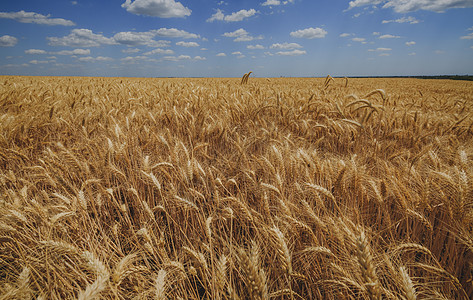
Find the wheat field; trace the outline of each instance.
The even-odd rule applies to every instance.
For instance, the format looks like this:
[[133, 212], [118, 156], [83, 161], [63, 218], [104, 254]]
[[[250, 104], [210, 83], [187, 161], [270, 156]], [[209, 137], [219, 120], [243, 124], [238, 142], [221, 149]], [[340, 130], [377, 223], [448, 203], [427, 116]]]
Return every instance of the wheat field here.
[[192, 79], [29, 77], [0, 76], [0, 299], [472, 299], [473, 287], [473, 83], [461, 81], [406, 79], [304, 78], [252, 78]]

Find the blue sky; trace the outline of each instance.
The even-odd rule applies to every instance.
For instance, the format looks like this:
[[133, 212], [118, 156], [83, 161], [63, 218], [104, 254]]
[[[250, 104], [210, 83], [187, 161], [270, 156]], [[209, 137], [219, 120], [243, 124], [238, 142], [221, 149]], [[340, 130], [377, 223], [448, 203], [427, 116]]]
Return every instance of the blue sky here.
[[59, 0], [37, 1], [16, 0], [0, 2], [0, 75], [41, 75], [179, 77], [238, 77], [251, 70], [258, 77], [301, 76], [335, 76], [473, 74], [473, 0], [357, 0], [353, 1], [275, 0], [235, 1], [206, 0], [202, 1], [178, 0], [135, 0], [103, 1], [81, 0], [73, 1]]

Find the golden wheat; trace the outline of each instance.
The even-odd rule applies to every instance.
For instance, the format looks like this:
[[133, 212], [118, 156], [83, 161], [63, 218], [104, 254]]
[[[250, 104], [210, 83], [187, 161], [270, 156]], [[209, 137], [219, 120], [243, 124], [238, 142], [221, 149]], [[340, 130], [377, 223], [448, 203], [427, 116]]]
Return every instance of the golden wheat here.
[[250, 71], [241, 78], [220, 78], [168, 79], [158, 78], [0, 77], [0, 295], [0, 299], [69, 299], [84, 298], [117, 299], [165, 298], [173, 299], [344, 299], [415, 298], [472, 299], [473, 293], [471, 260], [473, 245], [473, 84], [465, 81], [369, 78], [253, 78], [249, 84]]

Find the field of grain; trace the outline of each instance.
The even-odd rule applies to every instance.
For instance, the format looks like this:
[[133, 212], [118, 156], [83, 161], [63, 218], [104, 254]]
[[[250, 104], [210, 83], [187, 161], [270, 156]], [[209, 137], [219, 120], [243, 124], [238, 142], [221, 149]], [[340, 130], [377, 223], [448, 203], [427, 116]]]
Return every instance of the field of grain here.
[[410, 299], [467, 299], [473, 297], [473, 82], [460, 81], [403, 79], [250, 78], [244, 85], [240, 79], [170, 79], [34, 77], [1, 77], [0, 85], [0, 299]]

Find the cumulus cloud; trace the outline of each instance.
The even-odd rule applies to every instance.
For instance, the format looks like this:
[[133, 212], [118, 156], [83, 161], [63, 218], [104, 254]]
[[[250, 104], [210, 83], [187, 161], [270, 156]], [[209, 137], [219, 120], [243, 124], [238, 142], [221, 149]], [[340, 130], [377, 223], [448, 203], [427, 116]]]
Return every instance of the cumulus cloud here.
[[471, 33], [465, 36], [461, 36], [460, 39], [473, 39], [473, 33]]
[[295, 56], [307, 54], [305, 50], [301, 50], [295, 49], [291, 51], [284, 51], [276, 52], [277, 55], [286, 56]]
[[174, 51], [169, 49], [162, 49], [158, 48], [151, 51], [145, 53], [142, 55], [150, 55], [159, 54], [166, 55], [170, 55], [174, 54]]
[[215, 55], [218, 57], [224, 57], [227, 55], [224, 53], [219, 53]]
[[24, 51], [26, 52], [24, 53], [29, 54], [46, 54], [48, 53], [44, 50], [38, 49], [29, 49]]
[[199, 47], [199, 44], [195, 42], [189, 42], [179, 41], [181, 42], [177, 42], [176, 45], [186, 47]]
[[114, 58], [100, 56], [96, 57], [86, 56], [88, 57], [82, 57], [78, 59], [79, 61], [90, 62], [107, 61], [112, 61], [113, 59]]
[[356, 38], [352, 38], [351, 40], [357, 42], [365, 42], [366, 39], [364, 38], [354, 37]]
[[111, 45], [116, 43], [112, 38], [108, 38], [100, 34], [94, 34], [91, 30], [87, 29], [73, 29], [69, 35], [62, 37], [46, 37], [49, 41], [49, 45], [53, 46], [76, 47], [97, 47], [103, 45]]
[[356, 1], [351, 1], [349, 2], [349, 6], [347, 10], [357, 7], [368, 5], [376, 5], [382, 3], [380, 2], [384, 2], [381, 0], [354, 0]]
[[203, 61], [207, 59], [204, 57], [198, 56], [196, 56], [192, 59], [198, 61]]
[[284, 42], [286, 43], [276, 43], [271, 45], [270, 48], [273, 49], [295, 49], [302, 48], [302, 46], [297, 43], [290, 43]]
[[181, 30], [174, 28], [161, 28], [157, 30], [151, 30], [158, 36], [163, 37], [174, 38], [195, 39], [200, 38], [200, 35], [199, 35], [182, 30]]
[[220, 21], [224, 20], [225, 16], [223, 13], [223, 11], [219, 9], [217, 9], [217, 12], [210, 17], [210, 18], [205, 21], [210, 22], [216, 21], [214, 20]]
[[233, 40], [236, 42], [243, 42], [257, 40], [263, 39], [263, 37], [261, 36], [254, 37], [250, 35], [247, 31], [241, 28], [232, 32], [227, 32], [222, 35], [225, 37], [232, 37], [236, 38]]
[[18, 12], [0, 12], [0, 18], [11, 19], [23, 23], [31, 23], [45, 25], [53, 25], [70, 26], [74, 26], [75, 23], [69, 20], [64, 19], [60, 18], [50, 18], [50, 15], [44, 15], [33, 12], [26, 12], [22, 10]]
[[314, 28], [310, 27], [305, 29], [295, 31], [290, 33], [291, 37], [302, 38], [310, 39], [319, 38], [324, 38], [327, 33], [328, 32], [321, 28]]
[[400, 36], [397, 36], [389, 34], [387, 34], [379, 36], [379, 39], [389, 39], [396, 38], [400, 38]]
[[163, 57], [164, 60], [169, 61], [177, 61], [186, 60], [190, 60], [192, 59], [191, 56], [187, 55], [178, 55], [180, 56], [175, 57], [177, 56], [167, 56]]
[[154, 17], [167, 18], [180, 18], [190, 16], [192, 11], [188, 8], [183, 6], [180, 2], [177, 2], [173, 0], [137, 0], [133, 1], [127, 0], [121, 6], [131, 13], [139, 15], [145, 15]]
[[229, 15], [225, 15], [222, 10], [218, 9], [217, 8], [217, 12], [210, 17], [210, 18], [205, 21], [209, 22], [218, 21], [235, 22], [240, 21], [253, 16], [258, 12], [254, 9], [245, 10], [243, 9], [237, 12], [235, 12]]
[[128, 57], [122, 58], [121, 61], [125, 63], [129, 63], [133, 64], [139, 61], [145, 61], [154, 62], [158, 61], [156, 59], [152, 59], [146, 56], [137, 56], [133, 57], [129, 56]]
[[171, 38], [182, 38], [186, 39], [191, 38], [198, 38], [201, 36], [174, 28], [161, 28], [156, 30], [152, 30], [145, 32], [120, 32], [109, 38], [101, 34], [97, 34], [88, 29], [73, 29], [69, 35], [62, 37], [47, 37], [50, 46], [81, 47], [96, 47], [104, 45], [115, 45], [120, 44], [130, 46], [141, 46], [143, 45], [153, 47], [168, 47], [170, 43], [169, 41], [159, 40], [153, 40], [157, 36]]
[[49, 54], [66, 55], [90, 55], [90, 49], [76, 49], [72, 50], [64, 50], [56, 52], [48, 52]]
[[2, 35], [4, 36], [0, 36], [0, 47], [12, 47], [16, 45], [18, 41], [19, 40], [15, 37], [8, 35]]
[[369, 52], [382, 51], [380, 52], [385, 51], [389, 51], [393, 50], [390, 48], [386, 48], [380, 47], [376, 49], [368, 49]]
[[409, 41], [405, 43], [407, 46], [411, 46], [416, 44], [416, 42], [414, 41]]
[[52, 52], [48, 52], [44, 50], [40, 49], [29, 49], [24, 52], [27, 54], [44, 54], [63, 55], [90, 55], [90, 49], [83, 49], [65, 50]]
[[418, 20], [415, 18], [411, 16], [407, 17], [403, 17], [398, 19], [392, 20], [384, 20], [383, 19], [382, 24], [393, 23], [403, 23], [416, 24], [420, 23], [420, 20]]
[[256, 45], [249, 45], [248, 44], [247, 49], [256, 50], [260, 49], [264, 49], [266, 48], [262, 45], [258, 44]]
[[276, 6], [281, 4], [281, 1], [277, 0], [268, 0], [263, 3], [260, 4], [263, 6], [268, 6], [272, 5]]
[[130, 48], [122, 50], [123, 53], [135, 53], [140, 52], [140, 49], [136, 48]]
[[152, 40], [157, 34], [151, 31], [147, 32], [120, 32], [114, 35], [113, 38], [114, 41], [120, 44], [131, 46], [137, 46], [144, 45], [154, 47], [164, 47], [169, 46], [169, 41], [158, 41]]
[[294, 3], [294, 0], [283, 1], [275, 0], [267, 0], [264, 2], [260, 4], [263, 6], [277, 6], [282, 4], [285, 5], [289, 3]]
[[448, 9], [455, 8], [462, 8], [473, 7], [473, 1], [469, 0], [356, 0], [349, 2], [349, 6], [347, 10], [357, 7], [368, 5], [376, 5], [384, 3], [383, 8], [392, 8], [395, 12], [400, 13], [406, 13], [413, 12], [419, 10], [425, 10], [437, 12], [443, 12]]
[[41, 64], [45, 64], [49, 63], [49, 61], [43, 60], [32, 60], [28, 62], [31, 64], [35, 64], [33, 65]]
[[352, 35], [353, 34], [347, 33], [343, 33], [338, 36], [340, 37], [348, 37]]

